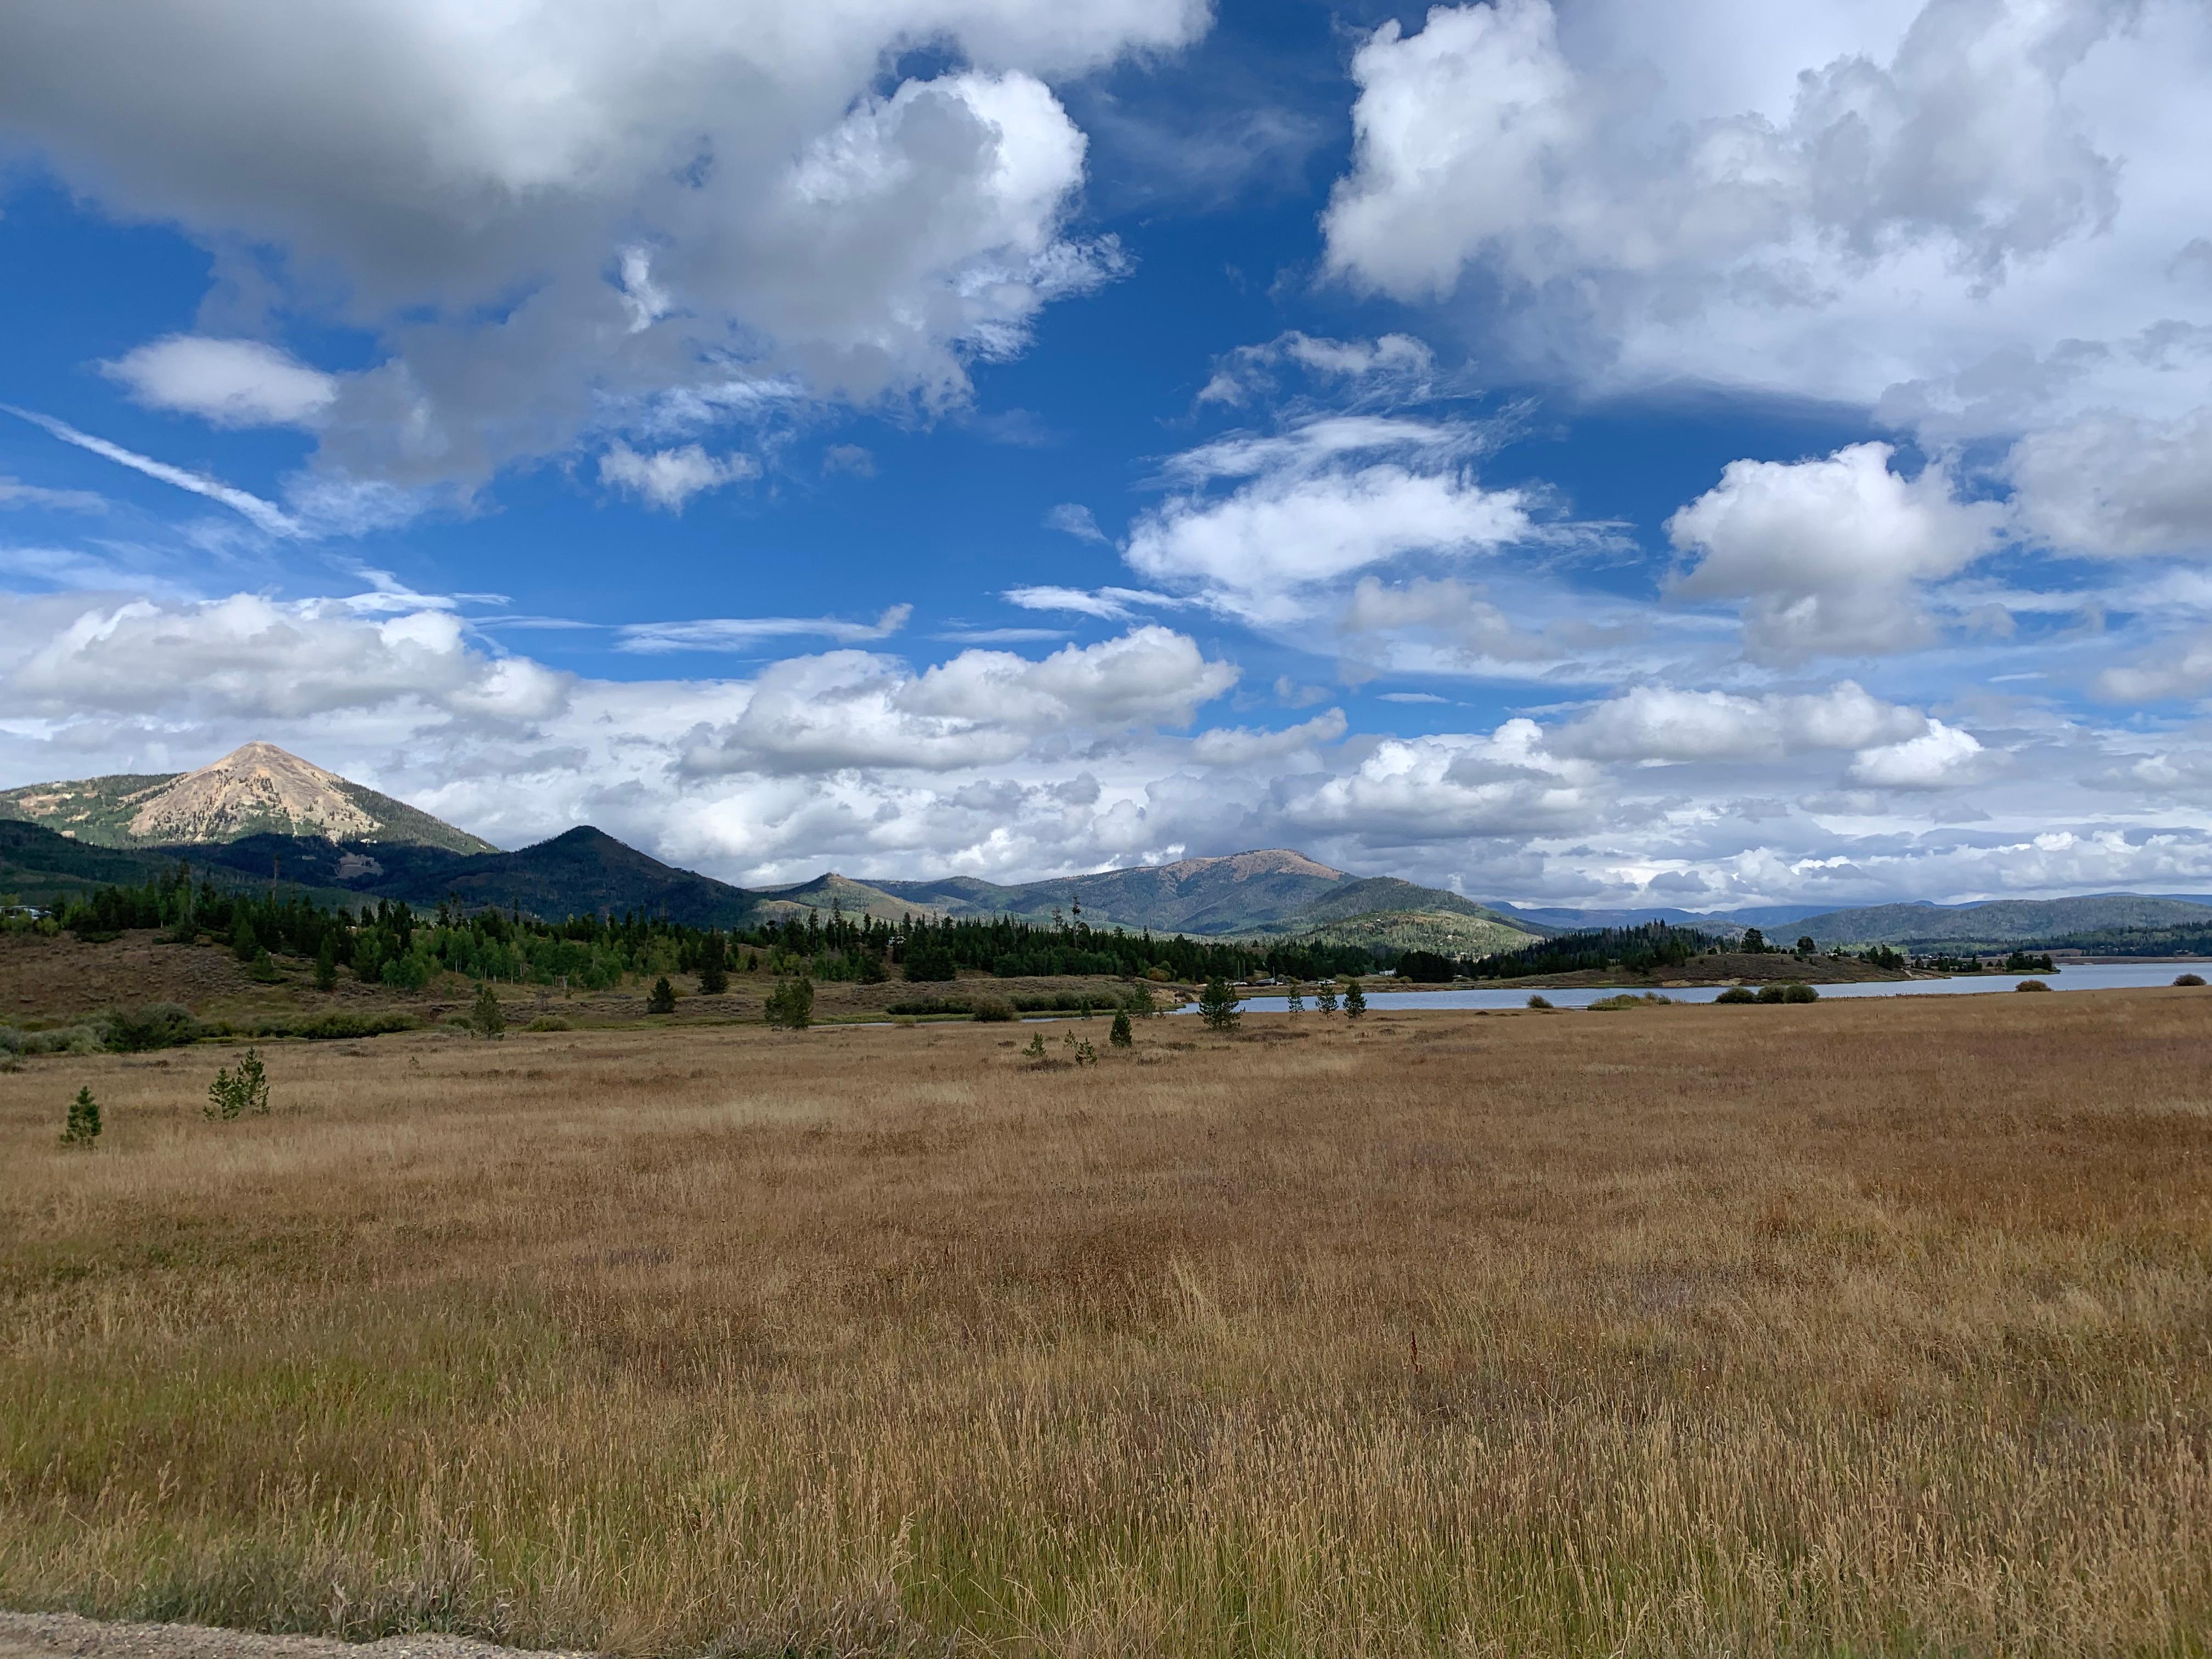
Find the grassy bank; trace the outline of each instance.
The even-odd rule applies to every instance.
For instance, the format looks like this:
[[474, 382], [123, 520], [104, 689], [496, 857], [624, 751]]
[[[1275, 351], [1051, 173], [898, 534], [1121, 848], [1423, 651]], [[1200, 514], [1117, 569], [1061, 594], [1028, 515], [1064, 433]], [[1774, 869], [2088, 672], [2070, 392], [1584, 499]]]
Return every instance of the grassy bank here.
[[[427, 1034], [281, 1050], [268, 1118], [203, 1119], [212, 1056], [54, 1057], [0, 1079], [0, 1603], [360, 1636], [425, 1627], [627, 1653], [1483, 1654], [2202, 1653], [2212, 1613], [2212, 1000], [2165, 992], [1677, 1010], [1631, 1021], [1443, 1013], [1248, 1018], [1239, 1041], [1158, 1020], [1092, 1069], [1036, 1067], [1001, 1027], [556, 1033], [481, 1044]], [[88, 1082], [106, 1110], [97, 1152], [56, 1145], [64, 1101]]]

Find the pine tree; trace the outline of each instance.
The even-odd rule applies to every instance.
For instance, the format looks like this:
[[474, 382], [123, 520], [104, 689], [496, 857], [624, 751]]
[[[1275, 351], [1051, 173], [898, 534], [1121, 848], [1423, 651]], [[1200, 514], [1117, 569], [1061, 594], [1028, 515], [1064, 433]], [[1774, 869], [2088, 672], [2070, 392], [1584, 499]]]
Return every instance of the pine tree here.
[[728, 988], [728, 975], [725, 943], [720, 933], [711, 933], [702, 948], [699, 974], [700, 994], [717, 996], [726, 994]]
[[319, 950], [315, 964], [313, 982], [317, 990], [327, 993], [334, 990], [337, 981], [337, 960], [334, 937], [326, 934]]
[[1325, 981], [1318, 988], [1316, 1000], [1318, 1011], [1324, 1015], [1334, 1015], [1338, 1011], [1339, 1000], [1334, 981]]
[[1207, 982], [1198, 1005], [1201, 1018], [1210, 1029], [1224, 1034], [1234, 1031], [1241, 1020], [1240, 1005], [1233, 991], [1224, 978], [1217, 976]]
[[481, 1037], [487, 1039], [503, 1039], [507, 1025], [502, 1006], [489, 981], [480, 984], [469, 1018], [470, 1027]]
[[764, 1018], [771, 1028], [796, 1030], [805, 1030], [810, 1024], [815, 989], [811, 980], [803, 975], [796, 979], [780, 981], [765, 1000]]
[[672, 984], [665, 975], [657, 979], [647, 998], [646, 1010], [648, 1015], [672, 1014], [675, 1009], [675, 994]]
[[1347, 983], [1343, 1000], [1344, 1011], [1347, 1017], [1355, 1019], [1364, 1015], [1367, 1007], [1366, 1000], [1360, 981], [1355, 979]]
[[1109, 1032], [1109, 1045], [1115, 1048], [1127, 1048], [1133, 1047], [1133, 1040], [1132, 1026], [1128, 1011], [1123, 1008], [1116, 1010]]
[[100, 1110], [88, 1085], [81, 1088], [75, 1100], [70, 1104], [61, 1141], [64, 1146], [91, 1148], [100, 1133]]
[[234, 955], [241, 963], [252, 963], [260, 949], [257, 933], [241, 903], [233, 932], [232, 945]]
[[1300, 1013], [1304, 1012], [1304, 1001], [1302, 986], [1294, 980], [1291, 984], [1285, 1000], [1285, 1012]]

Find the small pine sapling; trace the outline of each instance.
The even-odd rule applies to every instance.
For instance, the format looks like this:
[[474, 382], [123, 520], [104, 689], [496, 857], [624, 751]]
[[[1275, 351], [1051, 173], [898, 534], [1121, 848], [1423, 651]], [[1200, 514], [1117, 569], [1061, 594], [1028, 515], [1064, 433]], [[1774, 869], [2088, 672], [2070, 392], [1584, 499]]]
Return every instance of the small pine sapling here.
[[1098, 1062], [1093, 1045], [1086, 1039], [1075, 1043], [1073, 1059], [1079, 1068], [1094, 1066]]
[[480, 984], [468, 1018], [470, 1028], [480, 1037], [489, 1040], [503, 1039], [507, 1027], [507, 1022], [501, 1004], [489, 981]]
[[1360, 981], [1355, 978], [1347, 984], [1343, 998], [1344, 1011], [1347, 1018], [1356, 1019], [1364, 1015], [1367, 1009], [1366, 999]]
[[657, 979], [647, 998], [646, 1010], [647, 1015], [665, 1015], [674, 1013], [676, 999], [672, 985], [665, 975]]
[[89, 1149], [94, 1145], [100, 1132], [100, 1109], [88, 1087], [81, 1087], [74, 1101], [69, 1106], [61, 1142], [65, 1146]]
[[1026, 1056], [1041, 1063], [1047, 1060], [1047, 1052], [1042, 1034], [1039, 1031], [1033, 1034], [1030, 1042], [1022, 1052]]
[[211, 1120], [232, 1121], [244, 1113], [267, 1115], [270, 1109], [270, 1086], [264, 1065], [256, 1048], [249, 1047], [234, 1073], [229, 1068], [221, 1068], [210, 1089], [204, 1115]]
[[1323, 982], [1317, 989], [1316, 999], [1317, 1011], [1325, 1015], [1334, 1015], [1338, 1012], [1339, 1000], [1334, 981]]
[[1217, 1032], [1227, 1034], [1236, 1030], [1241, 1020], [1241, 1007], [1234, 992], [1224, 978], [1218, 976], [1208, 981], [1199, 1002], [1200, 1013], [1206, 1024]]
[[780, 981], [764, 1000], [765, 1022], [775, 1029], [797, 1030], [805, 1030], [811, 1023], [815, 989], [810, 978], [801, 976], [794, 980]]
[[1133, 1030], [1128, 1012], [1126, 1008], [1116, 1010], [1109, 1031], [1109, 1045], [1115, 1048], [1128, 1048], [1133, 1046]]
[[1285, 999], [1285, 1012], [1300, 1013], [1304, 1012], [1305, 1006], [1302, 985], [1294, 980], [1291, 985]]

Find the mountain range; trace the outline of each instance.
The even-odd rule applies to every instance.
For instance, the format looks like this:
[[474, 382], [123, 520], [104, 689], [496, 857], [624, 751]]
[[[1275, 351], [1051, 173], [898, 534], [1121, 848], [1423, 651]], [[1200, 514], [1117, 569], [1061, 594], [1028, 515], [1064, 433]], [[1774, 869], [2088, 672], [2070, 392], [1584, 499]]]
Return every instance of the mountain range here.
[[865, 882], [832, 872], [793, 885], [749, 890], [659, 860], [587, 825], [512, 853], [265, 743], [252, 743], [207, 766], [184, 774], [111, 776], [0, 791], [0, 893], [48, 902], [109, 883], [144, 882], [186, 859], [203, 877], [231, 885], [280, 882], [307, 890], [325, 903], [391, 899], [431, 906], [447, 898], [556, 918], [573, 914], [635, 912], [696, 926], [741, 927], [814, 909], [878, 917], [1009, 917], [1038, 922], [1079, 915], [1092, 926], [1213, 937], [1294, 938], [1474, 956], [1512, 948], [1559, 932], [1664, 920], [1732, 937], [1754, 926], [1783, 940], [1809, 934], [1819, 945], [2002, 945], [2154, 929], [2212, 929], [2212, 902], [2197, 896], [2100, 895], [2056, 900], [2003, 900], [1953, 906], [1907, 902], [1825, 911], [1813, 905], [1753, 907], [1717, 914], [1664, 908], [1583, 911], [1481, 902], [1390, 877], [1355, 877], [1288, 849], [1267, 849], [1008, 885], [972, 877]]

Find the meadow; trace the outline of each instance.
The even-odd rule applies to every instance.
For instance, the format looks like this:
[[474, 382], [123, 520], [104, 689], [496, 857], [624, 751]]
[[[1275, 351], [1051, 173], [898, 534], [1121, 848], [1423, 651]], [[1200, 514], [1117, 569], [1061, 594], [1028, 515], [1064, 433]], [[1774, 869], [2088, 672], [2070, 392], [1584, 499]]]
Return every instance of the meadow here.
[[[629, 1655], [2187, 1655], [2212, 1651], [2212, 992], [2155, 991], [1573, 1013], [1249, 1016], [1232, 1039], [1174, 1018], [1139, 1022], [1134, 1052], [1109, 1051], [1103, 1021], [770, 1032], [753, 1025], [266, 1045], [273, 1111], [213, 1122], [200, 1109], [223, 1049], [38, 1059], [0, 1077], [0, 1605], [366, 1638], [423, 1628]], [[66, 1102], [88, 1084], [105, 1111], [95, 1151], [58, 1144]], [[1092, 1037], [1099, 1064], [1065, 1065], [1064, 1033]]]

